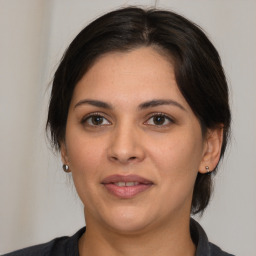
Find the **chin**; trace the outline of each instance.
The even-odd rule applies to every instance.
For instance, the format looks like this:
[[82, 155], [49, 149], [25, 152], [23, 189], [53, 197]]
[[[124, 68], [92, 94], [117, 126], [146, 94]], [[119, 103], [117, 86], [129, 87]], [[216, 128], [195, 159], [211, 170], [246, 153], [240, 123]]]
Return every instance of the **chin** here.
[[142, 233], [147, 229], [148, 224], [144, 221], [137, 221], [131, 220], [133, 221], [119, 222], [110, 223], [111, 226], [109, 227], [116, 233], [126, 235], [133, 235], [137, 234]]
[[105, 218], [104, 219], [103, 221], [108, 225], [110, 229], [121, 234], [125, 234], [129, 235], [130, 234], [139, 233], [146, 229], [153, 220], [155, 218], [151, 218], [148, 214], [137, 209], [133, 209], [136, 207], [125, 207], [125, 209], [115, 209], [114, 214], [108, 214], [108, 218], [106, 215], [101, 217]]

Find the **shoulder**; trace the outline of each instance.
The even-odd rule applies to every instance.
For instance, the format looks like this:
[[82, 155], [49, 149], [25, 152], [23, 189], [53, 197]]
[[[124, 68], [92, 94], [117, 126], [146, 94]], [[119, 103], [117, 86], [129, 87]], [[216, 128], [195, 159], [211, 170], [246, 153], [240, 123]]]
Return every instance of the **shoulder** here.
[[81, 236], [85, 231], [85, 228], [82, 228], [72, 236], [70, 237], [66, 236], [57, 238], [54, 239], [49, 242], [42, 244], [29, 247], [9, 253], [2, 255], [3, 256], [61, 256], [70, 255], [79, 256], [78, 249], [78, 241]]
[[190, 226], [191, 236], [193, 241], [196, 245], [197, 247], [196, 252], [196, 256], [206, 256], [204, 255], [211, 256], [235, 256], [224, 251], [219, 248], [219, 247], [212, 243], [208, 241], [208, 238], [205, 232], [199, 223], [195, 221], [195, 220], [191, 218], [190, 222]]
[[222, 250], [217, 246], [215, 244], [209, 243], [209, 249], [211, 254], [209, 255], [216, 256], [235, 256], [232, 254], [228, 254], [230, 253], [225, 252]]
[[51, 255], [51, 252], [55, 249], [53, 248], [59, 247], [59, 244], [66, 240], [66, 237], [60, 237], [62, 238], [57, 238], [47, 243], [42, 244], [29, 247], [22, 249], [9, 253], [2, 255], [5, 256], [32, 256], [36, 255], [41, 256]]

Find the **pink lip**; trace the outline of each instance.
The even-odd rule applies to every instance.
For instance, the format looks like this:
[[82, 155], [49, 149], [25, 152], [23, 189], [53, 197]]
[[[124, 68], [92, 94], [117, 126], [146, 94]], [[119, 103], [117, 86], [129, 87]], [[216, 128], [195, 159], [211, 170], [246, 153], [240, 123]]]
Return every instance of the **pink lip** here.
[[[108, 191], [109, 192], [113, 195], [119, 198], [126, 199], [128, 199], [134, 197], [138, 194], [150, 188], [153, 184], [153, 182], [137, 175], [129, 175], [125, 176], [121, 175], [111, 175], [113, 176], [109, 176], [104, 179], [103, 179], [102, 183]], [[118, 183], [119, 182], [134, 182], [139, 183], [132, 186], [119, 186], [114, 183]]]

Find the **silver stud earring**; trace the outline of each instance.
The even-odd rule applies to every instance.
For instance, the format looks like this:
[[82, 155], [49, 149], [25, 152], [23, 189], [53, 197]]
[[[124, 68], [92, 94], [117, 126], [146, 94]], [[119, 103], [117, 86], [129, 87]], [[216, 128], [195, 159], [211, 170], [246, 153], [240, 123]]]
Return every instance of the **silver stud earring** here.
[[69, 166], [65, 164], [64, 163], [62, 167], [64, 171], [65, 172], [69, 173], [70, 171]]
[[205, 166], [205, 168], [207, 172], [207, 174], [210, 174], [209, 166]]

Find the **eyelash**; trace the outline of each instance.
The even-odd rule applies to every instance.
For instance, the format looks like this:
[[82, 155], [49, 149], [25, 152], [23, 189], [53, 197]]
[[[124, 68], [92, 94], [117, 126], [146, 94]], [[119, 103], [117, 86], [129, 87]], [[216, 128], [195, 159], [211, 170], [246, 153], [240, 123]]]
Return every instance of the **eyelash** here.
[[[163, 128], [168, 126], [173, 123], [174, 123], [174, 120], [172, 118], [165, 114], [160, 112], [161, 113], [152, 113], [143, 124], [148, 124], [146, 125], [154, 126], [159, 128]], [[94, 112], [96, 113], [91, 113], [85, 116], [81, 121], [82, 124], [85, 124], [85, 122], [88, 126], [97, 127], [107, 126], [112, 124], [102, 113]], [[106, 120], [107, 120], [108, 124], [92, 124], [92, 120], [91, 119], [91, 124], [88, 123], [88, 119], [89, 120], [94, 117], [97, 117], [102, 118]], [[168, 123], [169, 124], [150, 124], [148, 123], [150, 119], [155, 118], [158, 117], [164, 118], [164, 123], [165, 123], [167, 119]], [[104, 120], [103, 121], [104, 123]]]

